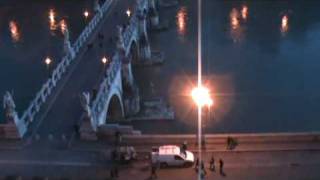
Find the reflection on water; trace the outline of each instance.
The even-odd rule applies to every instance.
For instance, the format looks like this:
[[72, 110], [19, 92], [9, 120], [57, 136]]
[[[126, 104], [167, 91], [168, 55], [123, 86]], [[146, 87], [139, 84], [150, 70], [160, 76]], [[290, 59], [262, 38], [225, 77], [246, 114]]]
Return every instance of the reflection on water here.
[[67, 29], [67, 25], [66, 20], [62, 19], [59, 23], [61, 32], [64, 34]]
[[13, 21], [10, 21], [9, 23], [9, 27], [11, 35], [12, 40], [14, 43], [19, 41], [21, 37], [21, 32], [20, 34], [17, 22]]
[[241, 13], [241, 17], [242, 15], [243, 20], [247, 20], [248, 14], [248, 8], [245, 4], [242, 8]]
[[239, 13], [237, 9], [233, 8], [230, 13], [230, 18], [231, 28], [234, 29], [238, 29], [239, 27], [239, 23], [238, 16], [239, 18]]
[[231, 11], [229, 17], [230, 15], [230, 35], [233, 41], [236, 42], [240, 42], [243, 38], [243, 29], [240, 24], [240, 16], [239, 11], [235, 8], [234, 7]]
[[176, 18], [176, 23], [178, 28], [178, 32], [180, 36], [181, 34], [183, 37], [186, 33], [186, 29], [187, 15], [187, 8], [185, 7], [181, 7], [178, 12]]
[[281, 30], [282, 34], [284, 35], [288, 32], [289, 26], [288, 22], [289, 20], [287, 15], [285, 15], [282, 17]]
[[50, 30], [54, 31], [55, 29], [56, 31], [57, 27], [55, 19], [55, 14], [54, 9], [50, 9], [49, 12], [49, 18]]

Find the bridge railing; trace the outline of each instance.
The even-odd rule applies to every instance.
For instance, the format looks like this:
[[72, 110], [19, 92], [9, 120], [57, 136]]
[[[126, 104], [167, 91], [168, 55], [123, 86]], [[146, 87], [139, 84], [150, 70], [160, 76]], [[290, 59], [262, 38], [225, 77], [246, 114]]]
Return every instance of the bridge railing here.
[[52, 90], [56, 87], [58, 81], [62, 78], [71, 62], [75, 59], [78, 54], [80, 50], [84, 45], [93, 31], [102, 19], [104, 14], [108, 11], [113, 1], [114, 0], [106, 0], [106, 2], [102, 5], [101, 10], [102, 13], [96, 13], [96, 14], [82, 32], [72, 46], [73, 49], [75, 53], [75, 56], [73, 57], [69, 54], [64, 56], [61, 61], [53, 71], [51, 76], [47, 81], [42, 87], [40, 91], [36, 94], [36, 96], [31, 102], [28, 108], [24, 112], [20, 120], [26, 123], [26, 125], [33, 121], [34, 117], [35, 116], [37, 112], [39, 112], [41, 105], [46, 102], [46, 101], [51, 94]]

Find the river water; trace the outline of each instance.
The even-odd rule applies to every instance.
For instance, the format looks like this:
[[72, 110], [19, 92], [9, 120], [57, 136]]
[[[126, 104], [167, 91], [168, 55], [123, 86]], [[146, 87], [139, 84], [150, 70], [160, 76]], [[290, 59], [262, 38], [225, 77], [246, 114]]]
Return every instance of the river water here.
[[[320, 73], [320, 54], [318, 48], [320, 44], [320, 15], [318, 11], [320, 1], [241, 1], [203, 0], [203, 68], [204, 84], [210, 87], [214, 103], [210, 110], [205, 109], [203, 126], [206, 132], [260, 132], [319, 131], [320, 83], [319, 77]], [[1, 96], [6, 90], [12, 91], [20, 115], [46, 80], [49, 74], [62, 57], [63, 51], [63, 37], [60, 31], [61, 20], [64, 19], [71, 33], [71, 40], [74, 41], [89, 20], [92, 12], [92, 1], [88, 0], [79, 1], [75, 0], [61, 1], [40, 1], [29, 0], [21, 1], [0, 2], [0, 78], [1, 82], [0, 91]], [[153, 49], [162, 50], [166, 55], [166, 62], [163, 66], [139, 69], [135, 72], [143, 98], [148, 98], [152, 96], [164, 96], [175, 110], [176, 116], [175, 121], [133, 122], [134, 126], [144, 132], [187, 133], [196, 131], [197, 126], [196, 109], [190, 97], [191, 88], [196, 84], [197, 64], [197, 0], [181, 0], [179, 6], [175, 8], [163, 9], [161, 13], [162, 20], [169, 20], [170, 26], [168, 31], [153, 33], [151, 39]], [[43, 60], [48, 56], [54, 61], [47, 67]], [[52, 24], [49, 15], [51, 9], [54, 13], [54, 21]], [[86, 9], [90, 12], [87, 20], [83, 15]]]
[[[243, 1], [203, 0], [203, 28], [202, 33], [203, 39], [203, 68], [204, 84], [210, 87], [214, 105], [209, 109], [204, 109], [203, 125], [206, 132], [287, 132], [320, 131], [320, 98], [319, 94], [320, 90], [320, 15], [319, 11], [320, 1]], [[153, 48], [164, 51], [166, 55], [165, 64], [159, 67], [147, 69], [143, 69], [141, 73], [137, 73], [137, 79], [144, 82], [139, 82], [144, 99], [153, 96], [165, 96], [175, 111], [177, 118], [173, 121], [157, 121], [152, 123], [144, 121], [134, 122], [134, 126], [144, 132], [183, 133], [195, 132], [197, 128], [197, 120], [196, 109], [190, 97], [191, 88], [195, 85], [197, 72], [197, 1], [191, 0], [183, 0], [177, 8], [165, 9], [161, 11], [161, 18], [170, 21], [170, 27], [168, 31], [152, 34], [151, 39]]]
[[[42, 84], [46, 81], [50, 73], [60, 61], [63, 54], [63, 36], [61, 30], [64, 19], [64, 24], [68, 27], [70, 34], [71, 42], [74, 42], [89, 21], [92, 16], [93, 8], [93, 2], [90, 0], [82, 0], [54, 1], [46, 0], [42, 1], [32, 0], [28, 0], [20, 1], [15, 0], [0, 2], [0, 83], [0, 92], [1, 98], [5, 91], [13, 92], [14, 99], [16, 104], [19, 115], [27, 108], [29, 103], [35, 96], [37, 92], [41, 89]], [[45, 63], [46, 56], [51, 58], [52, 62], [48, 67]], [[90, 15], [86, 18], [83, 14], [87, 10]], [[3, 109], [0, 108], [1, 120], [3, 120]]]

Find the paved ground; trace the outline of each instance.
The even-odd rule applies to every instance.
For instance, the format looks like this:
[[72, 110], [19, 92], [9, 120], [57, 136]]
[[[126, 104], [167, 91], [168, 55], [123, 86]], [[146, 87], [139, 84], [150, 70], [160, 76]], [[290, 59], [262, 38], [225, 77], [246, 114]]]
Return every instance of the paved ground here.
[[[319, 151], [280, 151], [276, 152], [240, 152], [236, 153], [230, 152], [213, 153], [216, 160], [216, 172], [211, 172], [208, 168], [208, 163], [212, 153], [205, 153], [204, 158], [206, 163], [207, 173], [207, 179], [241, 179], [246, 180], [250, 179], [281, 180], [293, 179], [300, 180], [316, 180], [320, 178], [320, 174], [318, 170], [320, 167], [320, 155]], [[14, 175], [18, 174], [24, 177], [49, 177], [54, 179], [64, 177], [79, 179], [104, 179], [109, 177], [109, 171], [110, 167], [108, 161], [104, 161], [106, 157], [106, 153], [85, 152], [71, 152], [60, 151], [60, 156], [53, 152], [55, 155], [51, 157], [51, 161], [39, 160], [44, 156], [48, 157], [51, 153], [43, 154], [39, 154], [39, 158], [35, 158], [27, 162], [21, 153], [18, 157], [12, 157], [8, 161], [8, 155], [13, 152], [1, 151], [0, 170], [0, 175]], [[140, 160], [126, 166], [120, 166], [119, 180], [126, 180], [130, 178], [138, 180], [144, 180], [149, 179], [150, 171], [148, 160]], [[197, 176], [192, 166], [188, 168], [173, 168], [161, 169], [157, 171], [158, 179], [169, 180], [194, 180]], [[224, 160], [224, 176], [219, 173], [218, 162], [220, 158]]]
[[[320, 178], [320, 174], [317, 169], [320, 167], [320, 156], [319, 152], [255, 152], [257, 153], [250, 152], [248, 153], [245, 152], [241, 153], [215, 153], [214, 156], [217, 162], [219, 158], [223, 159], [225, 164], [224, 169], [225, 176], [219, 174], [218, 162], [215, 167], [218, 168], [216, 172], [211, 172], [208, 168], [209, 164], [208, 163], [211, 154], [205, 154], [205, 158], [207, 171], [207, 175], [206, 179], [228, 179], [232, 180], [236, 179], [247, 180], [251, 179], [254, 180], [259, 179], [268, 180], [272, 179], [277, 180], [298, 179], [296, 180], [318, 179]], [[158, 179], [165, 180], [193, 180], [197, 178], [196, 171], [192, 168], [176, 168], [162, 169], [158, 170]], [[150, 178], [150, 171], [147, 167], [147, 162], [143, 163], [136, 163], [134, 168], [121, 172], [119, 179], [124, 180], [128, 178], [128, 174], [138, 180], [145, 180]]]

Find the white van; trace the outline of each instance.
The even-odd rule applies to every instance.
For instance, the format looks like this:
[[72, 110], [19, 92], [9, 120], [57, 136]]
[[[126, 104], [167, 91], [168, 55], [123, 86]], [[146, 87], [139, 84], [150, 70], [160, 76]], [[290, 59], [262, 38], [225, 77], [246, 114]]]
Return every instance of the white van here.
[[161, 168], [162, 167], [173, 166], [186, 166], [184, 167], [191, 166], [194, 162], [194, 156], [192, 152], [188, 151], [185, 152], [185, 153], [180, 150], [180, 147], [179, 147], [175, 145], [164, 145], [166, 146], [161, 146], [158, 148], [153, 148], [151, 155], [152, 164], [153, 163], [160, 163]]

